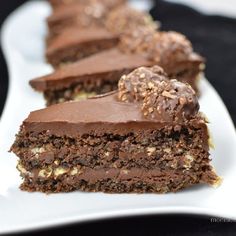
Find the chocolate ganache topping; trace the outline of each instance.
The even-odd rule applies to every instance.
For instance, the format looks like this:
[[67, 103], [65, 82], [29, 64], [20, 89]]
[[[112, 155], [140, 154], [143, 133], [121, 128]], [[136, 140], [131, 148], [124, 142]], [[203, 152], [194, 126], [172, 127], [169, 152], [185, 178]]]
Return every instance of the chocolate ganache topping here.
[[197, 114], [199, 109], [199, 105], [197, 97], [194, 91], [190, 85], [180, 82], [174, 79], [169, 80], [163, 69], [157, 66], [149, 68], [145, 67], [138, 68], [131, 73], [127, 75], [121, 77], [118, 86], [118, 99], [123, 102], [140, 102], [142, 112], [144, 117], [148, 119], [155, 119], [169, 121], [182, 121], [193, 118]]

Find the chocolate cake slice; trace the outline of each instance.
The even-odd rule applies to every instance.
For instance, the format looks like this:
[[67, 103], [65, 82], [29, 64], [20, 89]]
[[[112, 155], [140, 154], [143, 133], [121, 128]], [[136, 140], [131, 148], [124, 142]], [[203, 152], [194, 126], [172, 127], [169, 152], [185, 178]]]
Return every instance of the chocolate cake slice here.
[[32, 112], [23, 123], [14, 143], [11, 149], [19, 158], [18, 168], [24, 181], [20, 188], [27, 191], [56, 192], [66, 192], [76, 190], [94, 192], [98, 191], [114, 193], [126, 193], [130, 192], [143, 193], [147, 192], [158, 193], [174, 192], [198, 183], [204, 183], [212, 185], [219, 185], [219, 179], [210, 164], [207, 126], [204, 118], [198, 111], [199, 107], [196, 95], [190, 86], [175, 80], [169, 80], [161, 68], [155, 67], [151, 68], [140, 68], [128, 75], [124, 75], [119, 82], [119, 91], [78, 102], [70, 102], [54, 105], [44, 109]]
[[118, 36], [108, 31], [104, 28], [100, 28], [96, 27], [96, 28], [83, 29], [79, 30], [76, 28], [70, 28], [66, 30], [59, 36], [54, 39], [49, 45], [46, 52], [47, 61], [55, 67], [83, 58], [104, 50], [115, 47], [119, 41]]
[[37, 91], [43, 92], [48, 105], [73, 100], [80, 100], [92, 96], [112, 91], [117, 89], [117, 83], [122, 74], [128, 73], [141, 66], [149, 66], [154, 64], [140, 55], [126, 54], [117, 49], [112, 49], [94, 55], [77, 62], [68, 65], [58, 69], [56, 71], [49, 75], [34, 79], [30, 81], [30, 85]]
[[[157, 27], [157, 23], [153, 22], [149, 14], [144, 12], [139, 11], [131, 8], [127, 6], [122, 6], [108, 13], [104, 20], [103, 25], [96, 25], [96, 28], [91, 22], [90, 27], [82, 27], [77, 24], [73, 24], [62, 31], [59, 35], [55, 36], [51, 36], [47, 39], [48, 45], [46, 53], [47, 61], [55, 67], [69, 63], [74, 62], [80, 59], [109, 48], [115, 47], [118, 43], [121, 35], [140, 27], [146, 27], [150, 30], [155, 31]], [[81, 21], [83, 16], [79, 15]], [[100, 21], [96, 20], [95, 22], [97, 23]]]

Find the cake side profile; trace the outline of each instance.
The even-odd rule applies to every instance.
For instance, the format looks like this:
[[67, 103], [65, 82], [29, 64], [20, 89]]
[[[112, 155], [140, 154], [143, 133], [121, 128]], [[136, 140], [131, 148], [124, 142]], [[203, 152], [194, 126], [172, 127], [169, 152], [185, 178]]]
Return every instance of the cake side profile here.
[[136, 192], [141, 193], [148, 192], [159, 193], [174, 192], [198, 183], [206, 183], [215, 186], [220, 181], [210, 164], [208, 139], [209, 139], [206, 122], [199, 111], [199, 106], [197, 98], [192, 88], [188, 85], [175, 80], [170, 80], [160, 67], [155, 66], [151, 68], [141, 67], [129, 74], [122, 76], [119, 82], [118, 91], [77, 102], [69, 102], [55, 105], [31, 113], [23, 123], [14, 143], [11, 149], [19, 158], [18, 168], [24, 181], [20, 188], [27, 191], [56, 192], [65, 192], [77, 190], [93, 192], [99, 191], [114, 193]]

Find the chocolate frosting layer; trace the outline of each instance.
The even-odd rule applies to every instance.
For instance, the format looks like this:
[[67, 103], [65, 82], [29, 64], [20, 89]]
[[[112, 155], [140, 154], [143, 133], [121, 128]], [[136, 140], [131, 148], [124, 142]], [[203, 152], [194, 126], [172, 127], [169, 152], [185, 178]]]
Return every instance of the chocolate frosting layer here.
[[[165, 178], [177, 178], [179, 175], [181, 171], [171, 170], [150, 169], [140, 168], [123, 169], [113, 168], [103, 168], [95, 169], [87, 167], [84, 167], [79, 170], [77, 174], [71, 176], [67, 176], [66, 179], [72, 184], [77, 181], [79, 180], [83, 180], [87, 181], [91, 183], [95, 183], [98, 181], [100, 181], [108, 179], [116, 179], [116, 181], [125, 181], [133, 179], [139, 179], [146, 182], [150, 183], [154, 183], [157, 182], [157, 178], [168, 176]], [[38, 173], [39, 175], [39, 170], [37, 169], [32, 170], [33, 179], [36, 180], [39, 178]]]
[[[51, 106], [41, 110], [31, 112], [28, 118], [23, 123], [23, 128], [25, 132], [39, 133], [46, 132], [50, 135], [74, 137], [77, 137], [84, 134], [88, 134], [101, 135], [105, 133], [111, 133], [123, 135], [133, 132], [140, 132], [143, 130], [148, 130], [159, 129], [170, 126], [173, 127], [184, 124], [184, 122], [165, 121], [165, 116], [161, 117], [161, 119], [148, 119], [143, 116], [139, 103], [132, 103], [118, 102], [117, 93], [105, 95], [90, 99], [84, 101], [63, 103]], [[206, 129], [206, 125], [204, 119], [200, 117], [196, 117], [188, 121], [194, 126]]]
[[[85, 59], [69, 65], [65, 66], [46, 76], [34, 79], [30, 81], [30, 85], [35, 89], [39, 91], [44, 91], [50, 89], [57, 89], [65, 87], [69, 87], [71, 83], [78, 81], [83, 81], [87, 79], [95, 79], [104, 74], [109, 73], [114, 71], [127, 70], [132, 70], [138, 67], [143, 66], [150, 66], [154, 63], [139, 55], [129, 54], [123, 54], [120, 50], [116, 49], [110, 49], [112, 50], [107, 50], [101, 53], [96, 54]], [[112, 80], [113, 78], [109, 78]]]
[[168, 170], [163, 171], [156, 169], [149, 169], [149, 170], [142, 168], [133, 168], [129, 170], [121, 169], [110, 168], [104, 169], [98, 169], [84, 168], [84, 170], [82, 170], [82, 173], [77, 175], [73, 178], [69, 177], [68, 180], [72, 183], [82, 179], [83, 180], [88, 181], [91, 183], [95, 183], [98, 181], [109, 179], [116, 179], [116, 181], [130, 181], [132, 180], [134, 182], [138, 180], [142, 180], [142, 182], [150, 183], [154, 183], [161, 182], [161, 180], [165, 179], [171, 179], [178, 178], [181, 174], [181, 169], [178, 173], [178, 171]]
[[158, 122], [155, 126], [156, 122], [150, 122], [143, 117], [138, 104], [128, 104], [117, 101], [117, 94], [110, 95], [78, 102], [70, 102], [54, 105], [44, 109], [36, 111], [30, 113], [29, 117], [25, 120], [23, 125], [26, 132], [34, 132], [39, 133], [47, 130], [49, 134], [72, 136], [73, 137], [80, 135], [91, 133], [102, 133], [106, 132], [125, 133], [144, 128], [150, 128], [159, 127]]

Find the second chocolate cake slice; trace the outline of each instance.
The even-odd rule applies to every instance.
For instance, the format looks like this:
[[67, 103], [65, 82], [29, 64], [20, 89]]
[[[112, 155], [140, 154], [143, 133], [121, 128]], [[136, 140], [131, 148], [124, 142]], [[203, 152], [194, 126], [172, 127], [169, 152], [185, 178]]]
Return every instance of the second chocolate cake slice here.
[[100, 27], [85, 29], [80, 29], [79, 31], [77, 27], [71, 27], [66, 30], [59, 36], [53, 39], [52, 41], [48, 40], [49, 44], [46, 51], [46, 56], [49, 63], [56, 67], [61, 66], [66, 64], [72, 61], [78, 60], [84, 58], [101, 51], [115, 47], [118, 44], [119, 40], [118, 36], [110, 32], [104, 28]]
[[79, 100], [99, 94], [105, 93], [117, 89], [117, 83], [122, 74], [131, 72], [133, 70], [141, 66], [149, 66], [154, 64], [140, 55], [126, 54], [117, 49], [111, 49], [66, 66], [56, 70], [56, 71], [49, 75], [38, 78], [30, 81], [31, 86], [38, 91], [43, 92], [48, 105], [49, 105], [72, 100]]
[[174, 192], [195, 184], [204, 183], [215, 185], [219, 184], [219, 179], [210, 164], [207, 126], [204, 117], [198, 112], [199, 107], [196, 95], [190, 86], [175, 80], [169, 80], [166, 75], [160, 67], [140, 68], [128, 75], [124, 75], [119, 82], [119, 90], [110, 94], [78, 102], [69, 102], [56, 105], [40, 110], [31, 113], [23, 123], [14, 143], [11, 149], [20, 159], [18, 168], [24, 181], [20, 188], [29, 191], [56, 192], [66, 192], [75, 190], [90, 191], [99, 191], [117, 193], [136, 192], [140, 193], [149, 192], [157, 193]]

